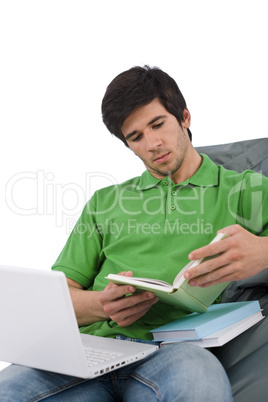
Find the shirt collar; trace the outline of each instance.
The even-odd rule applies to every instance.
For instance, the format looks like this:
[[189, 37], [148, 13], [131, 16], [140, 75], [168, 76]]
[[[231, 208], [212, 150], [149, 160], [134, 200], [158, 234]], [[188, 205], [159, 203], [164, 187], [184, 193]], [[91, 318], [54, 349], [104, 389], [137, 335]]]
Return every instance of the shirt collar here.
[[[204, 154], [200, 154], [203, 160], [200, 167], [193, 176], [177, 185], [184, 186], [190, 184], [194, 186], [205, 187], [210, 187], [217, 186], [219, 182], [219, 173], [218, 168], [212, 160], [208, 156]], [[163, 180], [166, 180], [166, 178], [162, 179], [158, 179], [151, 175], [147, 169], [140, 177], [139, 184], [138, 182], [137, 189], [140, 190], [146, 190], [150, 189], [154, 187]]]
[[161, 179], [158, 179], [151, 175], [147, 169], [140, 177], [140, 178], [139, 182], [137, 186], [138, 190], [146, 190], [150, 189], [154, 187], [160, 182], [161, 182]]

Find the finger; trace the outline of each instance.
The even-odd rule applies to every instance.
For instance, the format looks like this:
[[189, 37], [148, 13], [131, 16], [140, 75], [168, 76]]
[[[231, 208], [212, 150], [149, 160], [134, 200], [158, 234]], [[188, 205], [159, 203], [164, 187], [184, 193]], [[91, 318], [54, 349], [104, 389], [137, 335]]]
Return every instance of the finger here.
[[244, 230], [240, 225], [236, 224], [232, 225], [231, 225], [221, 229], [216, 233], [225, 233], [229, 236], [232, 236], [238, 233], [239, 232]]
[[211, 244], [209, 244], [193, 251], [189, 254], [188, 258], [191, 260], [197, 260], [209, 257], [222, 253], [228, 249], [228, 242], [229, 238], [226, 238]]
[[124, 297], [125, 295], [134, 293], [136, 290], [135, 286], [129, 285], [117, 285], [111, 282], [109, 282], [109, 283], [106, 287], [102, 293], [100, 298], [102, 302], [106, 302], [118, 299]]
[[120, 275], [129, 277], [133, 276], [133, 272], [131, 271], [123, 271], [117, 274]]
[[232, 276], [233, 276], [233, 274], [229, 269], [229, 267], [223, 267], [218, 269], [217, 269], [189, 280], [189, 284], [192, 286], [202, 286], [200, 287], [211, 286], [213, 282], [214, 283], [220, 283], [226, 280], [225, 278]]
[[147, 301], [148, 305], [154, 301], [155, 295], [151, 292], [140, 292], [142, 293], [135, 294], [127, 297], [123, 297], [119, 299], [115, 300], [107, 305], [105, 312], [111, 315], [123, 310], [130, 309], [136, 306], [141, 303], [145, 302], [146, 303]]
[[199, 285], [200, 287], [205, 288], [215, 285], [225, 282], [230, 282], [235, 280], [234, 277], [233, 273], [229, 273], [231, 274], [224, 276], [220, 276], [219, 278], [212, 280], [207, 278], [208, 282], [207, 281], [204, 283]]
[[127, 326], [131, 324], [144, 315], [152, 306], [154, 304], [158, 301], [158, 297], [154, 297], [153, 299], [141, 302], [127, 309], [121, 310], [117, 312], [114, 314], [110, 314], [111, 319], [119, 324], [117, 325], [123, 326]]
[[210, 266], [209, 269], [206, 269], [206, 272], [198, 275], [189, 280], [189, 284], [192, 286], [204, 286], [202, 285], [210, 286], [213, 284], [220, 283], [226, 281], [231, 281], [238, 280], [239, 276], [240, 264], [235, 262], [231, 263], [223, 264], [225, 263], [221, 262], [226, 260], [221, 259], [220, 267], [215, 268]]
[[140, 318], [144, 316], [149, 310], [151, 306], [147, 307], [149, 308], [146, 308], [138, 313], [131, 315], [129, 315], [120, 319], [114, 318], [113, 317], [113, 321], [117, 322], [118, 325], [122, 327], [124, 327], [128, 326], [132, 324]]
[[217, 255], [219, 256], [204, 261], [196, 266], [192, 268], [190, 268], [185, 272], [184, 277], [187, 279], [192, 279], [206, 274], [228, 264], [229, 260], [227, 253], [227, 252], [223, 253]]
[[[133, 276], [133, 275], [132, 271], [123, 271], [117, 274], [120, 275], [129, 277]], [[110, 281], [109, 283], [110, 284], [105, 287], [109, 289], [117, 286], [119, 286], [115, 284]]]

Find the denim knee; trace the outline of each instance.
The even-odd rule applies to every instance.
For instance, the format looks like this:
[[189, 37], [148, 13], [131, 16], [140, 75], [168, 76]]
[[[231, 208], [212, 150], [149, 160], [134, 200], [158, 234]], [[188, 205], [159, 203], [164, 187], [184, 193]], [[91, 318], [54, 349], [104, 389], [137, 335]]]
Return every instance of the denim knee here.
[[[213, 354], [206, 350], [197, 346], [183, 343], [173, 343], [175, 344], [166, 345], [144, 362], [132, 373], [132, 377], [142, 384], [144, 391], [147, 384], [155, 394], [155, 400], [171, 401], [216, 402], [229, 402], [233, 400], [229, 381], [224, 369], [218, 360]], [[139, 401], [144, 400], [140, 397]]]
[[11, 365], [0, 372], [0, 401], [3, 402], [11, 402], [9, 401], [24, 402], [30, 400], [38, 401], [44, 399], [49, 396], [57, 393], [67, 388], [83, 383], [86, 380], [63, 375], [16, 365]]

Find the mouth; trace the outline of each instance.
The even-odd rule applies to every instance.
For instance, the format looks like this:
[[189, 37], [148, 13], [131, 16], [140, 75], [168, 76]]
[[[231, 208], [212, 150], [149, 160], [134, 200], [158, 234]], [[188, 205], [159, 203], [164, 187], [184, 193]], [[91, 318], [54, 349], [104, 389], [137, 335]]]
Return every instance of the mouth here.
[[167, 154], [164, 154], [157, 156], [158, 157], [154, 159], [154, 162], [157, 163], [161, 163], [165, 162], [168, 158], [170, 153], [165, 153]]

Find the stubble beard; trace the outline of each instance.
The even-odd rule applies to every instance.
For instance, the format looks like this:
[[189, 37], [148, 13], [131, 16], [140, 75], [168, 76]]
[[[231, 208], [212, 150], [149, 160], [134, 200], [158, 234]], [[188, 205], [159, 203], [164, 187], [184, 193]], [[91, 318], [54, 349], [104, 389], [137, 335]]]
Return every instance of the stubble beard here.
[[155, 173], [157, 176], [161, 176], [163, 178], [167, 176], [171, 177], [170, 176], [175, 173], [179, 170], [183, 162], [184, 158], [178, 158], [176, 161], [175, 166], [171, 169], [158, 169], [151, 166], [150, 164], [143, 160], [144, 163], [149, 172], [154, 176]]
[[[186, 135], [180, 138], [178, 136], [177, 144], [177, 148], [176, 146], [175, 152], [176, 154], [176, 151], [180, 150], [180, 154], [179, 155], [175, 161], [173, 167], [165, 169], [164, 168], [164, 164], [168, 165], [169, 161], [163, 163], [163, 169], [154, 167], [147, 162], [148, 161], [143, 160], [143, 162], [149, 171], [152, 175], [156, 174], [163, 177], [169, 176], [169, 177], [176, 173], [181, 167], [185, 159], [189, 145], [188, 140], [188, 134], [186, 134]], [[169, 151], [165, 150], [161, 150], [162, 155], [163, 154]]]

